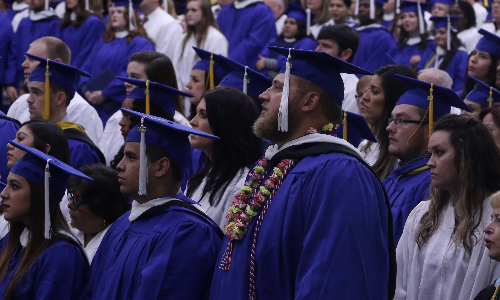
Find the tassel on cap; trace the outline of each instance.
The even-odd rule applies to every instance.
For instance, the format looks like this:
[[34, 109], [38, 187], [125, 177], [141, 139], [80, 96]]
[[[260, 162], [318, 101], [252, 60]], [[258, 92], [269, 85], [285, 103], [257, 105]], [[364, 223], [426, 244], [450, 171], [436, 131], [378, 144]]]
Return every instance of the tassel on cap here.
[[165, 13], [166, 11], [168, 14], [168, 0], [163, 0], [164, 6]]
[[129, 0], [129, 30], [132, 31], [137, 30], [137, 23], [135, 18], [134, 7], [133, 9], [133, 4], [132, 0]]
[[450, 17], [451, 16], [447, 15], [447, 51], [450, 51], [451, 49], [451, 22]]
[[210, 60], [209, 71], [208, 77], [205, 86], [205, 90], [213, 89], [215, 87], [214, 84], [214, 68], [213, 51], [210, 56]]
[[343, 138], [346, 142], [347, 140], [347, 113], [348, 112], [344, 111], [343, 122], [342, 120], [343, 128]]
[[491, 109], [493, 100], [492, 95], [492, 91], [493, 87], [490, 87], [489, 98], [488, 96], [487, 100], [489, 104], [489, 109], [490, 107]]
[[398, 16], [401, 12], [400, 7], [400, 0], [396, 0], [396, 11], [395, 11]]
[[44, 235], [45, 239], [50, 239], [50, 226], [51, 228], [50, 215], [49, 197], [50, 191], [50, 182], [49, 163], [50, 159], [48, 159], [47, 162], [45, 169], [44, 180]]
[[50, 87], [49, 78], [51, 74], [49, 70], [49, 59], [47, 59], [46, 69], [45, 76], [45, 84], [44, 101], [42, 117], [44, 120], [48, 120], [50, 116]]
[[370, 0], [370, 18], [371, 20], [375, 20], [375, 9], [376, 11], [375, 4], [375, 0]]
[[147, 166], [146, 145], [145, 136], [146, 128], [144, 125], [144, 118], [145, 117], [141, 118], [141, 124], [138, 130], [141, 134], [140, 147], [140, 159], [139, 182], [139, 189], [138, 194], [141, 195], [147, 195], [148, 170]]
[[45, 10], [49, 10], [49, 0], [45, 0]]
[[247, 70], [248, 66], [245, 66], [245, 70], [243, 84], [243, 93], [247, 94], [247, 85], [249, 82], [247, 75]]
[[418, 13], [419, 29], [419, 34], [424, 34], [425, 32], [425, 24], [422, 11], [421, 8], [420, 2], [417, 2]]
[[355, 9], [354, 15], [357, 16], [359, 15], [359, 1], [361, 0], [356, 0]]
[[284, 132], [288, 132], [288, 110], [289, 88], [290, 80], [291, 58], [291, 48], [289, 48], [289, 54], [286, 63], [286, 67], [284, 83], [283, 91], [279, 109], [278, 118], [278, 130]]
[[430, 91], [430, 95], [427, 98], [428, 101], [429, 99], [429, 138], [431, 137], [433, 126], [433, 115], [434, 117], [433, 108], [433, 83], [431, 83]]
[[85, 9], [86, 11], [90, 11], [89, 2], [89, 0], [85, 0]]
[[146, 89], [144, 93], [146, 94], [146, 114], [150, 115], [150, 97], [149, 84], [149, 80], [146, 80]]
[[308, 8], [304, 11], [306, 11], [306, 35], [309, 36], [310, 34], [311, 15], [311, 9]]

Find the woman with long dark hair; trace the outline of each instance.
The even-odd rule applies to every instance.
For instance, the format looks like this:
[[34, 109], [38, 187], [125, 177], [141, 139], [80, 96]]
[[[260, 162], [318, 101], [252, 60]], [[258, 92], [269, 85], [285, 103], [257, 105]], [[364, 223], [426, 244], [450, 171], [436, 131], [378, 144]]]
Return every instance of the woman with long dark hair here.
[[459, 38], [469, 54], [474, 50], [475, 46], [481, 37], [481, 36], [478, 32], [479, 25], [476, 29], [476, 17], [475, 12], [472, 6], [469, 2], [465, 1], [459, 1], [451, 6], [450, 11], [450, 15], [461, 17], [456, 23], [457, 33], [457, 37]]
[[191, 121], [192, 127], [201, 131], [219, 136], [222, 139], [215, 141], [199, 137], [191, 137], [191, 146], [204, 152], [208, 157], [208, 162], [203, 169], [192, 176], [188, 183], [186, 195], [194, 200], [199, 202], [209, 216], [222, 228], [227, 224], [226, 213], [239, 191], [240, 187], [244, 184], [248, 170], [261, 156], [262, 142], [252, 131], [253, 124], [258, 117], [259, 112], [251, 99], [243, 93], [233, 88], [219, 87], [205, 93], [197, 108], [197, 114]]
[[484, 235], [483, 228], [489, 223], [491, 216], [490, 195], [500, 189], [500, 151], [488, 129], [477, 119], [464, 115], [448, 115], [441, 118], [435, 125], [429, 141], [429, 148], [432, 155], [428, 163], [431, 170], [431, 191], [430, 200], [420, 202], [409, 216], [397, 248], [397, 282], [395, 299], [473, 299], [479, 291], [500, 276], [500, 265], [488, 257], [488, 252], [484, 245]]

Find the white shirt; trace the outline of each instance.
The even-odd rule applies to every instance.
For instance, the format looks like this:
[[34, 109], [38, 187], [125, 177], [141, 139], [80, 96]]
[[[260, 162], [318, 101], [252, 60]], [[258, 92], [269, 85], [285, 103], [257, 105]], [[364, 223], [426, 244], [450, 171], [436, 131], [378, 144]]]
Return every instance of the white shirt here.
[[474, 50], [478, 42], [482, 37], [482, 35], [478, 33], [478, 29], [474, 27], [471, 27], [471, 28], [463, 30], [463, 31], [457, 34], [458, 38], [462, 41], [462, 43], [465, 47], [469, 55], [473, 50]]
[[215, 20], [216, 18], [217, 20], [217, 17], [220, 12], [222, 8], [219, 4], [216, 4], [211, 7], [211, 9]]
[[497, 35], [498, 36], [500, 36], [500, 29], [497, 30], [494, 23], [493, 22], [491, 23], [485, 23], [480, 27], [483, 29], [491, 33], [493, 33]]
[[359, 108], [355, 97], [357, 93], [356, 87], [359, 80], [357, 76], [353, 74], [341, 73], [341, 76], [344, 83], [344, 99], [342, 105], [342, 109], [351, 112], [359, 114]]
[[[141, 204], [134, 200], [132, 203], [131, 211], [128, 219], [131, 222], [135, 221], [138, 218], [144, 213], [151, 208], [162, 205], [173, 200], [184, 201], [179, 199], [170, 197], [162, 197], [160, 198], [153, 199]], [[193, 207], [199, 211], [204, 213], [204, 211], [199, 205], [193, 204]]]
[[362, 148], [368, 144], [369, 140], [363, 140], [358, 146], [358, 148], [362, 155], [370, 166], [373, 166], [377, 160], [379, 156], [380, 152], [380, 144], [376, 143], [372, 143], [369, 148], [365, 149]]
[[[189, 81], [190, 74], [193, 67], [199, 59], [192, 46], [196, 46], [196, 39], [193, 34], [187, 41], [182, 54], [182, 42], [186, 34], [182, 34], [180, 41], [176, 46], [174, 58], [172, 61], [176, 72], [179, 90], [186, 90], [186, 85]], [[212, 26], [210, 26], [208, 30], [206, 39], [201, 44], [199, 48], [211, 52], [225, 56], [228, 56], [228, 44], [227, 40], [222, 33]]]
[[470, 257], [461, 244], [457, 247], [453, 241], [453, 232], [455, 224], [454, 209], [451, 202], [447, 204], [443, 211], [439, 227], [420, 251], [415, 239], [420, 227], [420, 221], [424, 213], [428, 211], [431, 201], [423, 201], [413, 210], [407, 219], [403, 233], [396, 250], [397, 264], [397, 272], [395, 300], [404, 299], [410, 300], [427, 299], [472, 300], [485, 287], [500, 276], [499, 262], [489, 259], [488, 250], [485, 246], [483, 228], [489, 223], [492, 210], [489, 197], [482, 204], [483, 212], [481, 218], [481, 222], [475, 232], [477, 243], [473, 248]]
[[[5, 220], [3, 212], [0, 216], [0, 239], [4, 237], [5, 237], [6, 234], [9, 233], [9, 228], [10, 230], [9, 223], [9, 222]], [[0, 199], [1, 201], [1, 197]]]
[[486, 20], [488, 13], [488, 12], [484, 6], [477, 2], [476, 1], [473, 5], [473, 7], [476, 17], [476, 28], [481, 28], [481, 27], [484, 23]]
[[179, 22], [174, 18], [158, 6], [152, 13], [147, 16], [147, 21], [143, 25], [146, 30], [148, 35], [155, 43], [156, 51], [163, 53], [168, 56], [172, 61], [177, 43], [182, 43], [182, 28]]
[[[239, 170], [235, 177], [229, 183], [221, 197], [219, 202], [215, 206], [211, 206], [209, 200], [211, 193], [208, 193], [202, 198], [203, 187], [204, 188], [206, 184], [206, 178], [204, 178], [200, 185], [196, 189], [191, 197], [194, 201], [198, 201], [203, 209], [205, 210], [207, 215], [223, 230], [228, 223], [226, 216], [228, 214], [228, 210], [231, 205], [233, 201], [236, 201], [236, 195], [240, 194], [240, 189], [244, 186], [247, 175], [249, 168], [244, 168]], [[213, 199], [216, 201], [217, 196]]]
[[[87, 245], [84, 248], [86, 254], [89, 262], [90, 265], [97, 251], [102, 240], [109, 229], [113, 223], [111, 223], [104, 229], [91, 239]], [[74, 228], [73, 227], [73, 231], [76, 237], [80, 242], [83, 246], [84, 244], [84, 233]]]
[[106, 160], [106, 164], [109, 166], [111, 161], [113, 160], [115, 156], [118, 152], [125, 141], [121, 133], [121, 127], [119, 124], [122, 118], [122, 111], [118, 110], [110, 117], [106, 123], [102, 137], [99, 143], [99, 147], [104, 156]]
[[284, 25], [287, 18], [287, 15], [283, 14], [275, 21], [277, 33], [277, 36], [280, 36], [283, 30]]

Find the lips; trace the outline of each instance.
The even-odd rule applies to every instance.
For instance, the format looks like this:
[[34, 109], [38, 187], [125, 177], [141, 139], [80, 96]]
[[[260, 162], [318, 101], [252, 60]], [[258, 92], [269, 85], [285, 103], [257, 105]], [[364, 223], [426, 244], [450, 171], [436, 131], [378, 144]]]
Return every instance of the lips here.
[[493, 245], [493, 242], [490, 240], [486, 238], [485, 240], [485, 244], [488, 249]]

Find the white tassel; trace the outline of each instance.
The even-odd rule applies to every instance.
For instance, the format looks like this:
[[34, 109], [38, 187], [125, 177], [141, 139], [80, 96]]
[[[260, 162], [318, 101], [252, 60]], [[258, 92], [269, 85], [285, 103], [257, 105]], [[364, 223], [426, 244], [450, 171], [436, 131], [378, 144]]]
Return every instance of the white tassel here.
[[359, 15], [359, 1], [361, 0], [356, 0], [355, 10], [354, 15], [357, 16]]
[[421, 8], [420, 2], [417, 2], [418, 12], [419, 30], [419, 32], [421, 35], [425, 33], [425, 27], [423, 15]]
[[137, 23], [135, 17], [132, 0], [129, 0], [129, 31], [132, 31], [137, 30]]
[[396, 3], [396, 14], [399, 15], [401, 11], [400, 10], [400, 0], [397, 0]]
[[451, 24], [450, 17], [448, 14], [447, 19], [447, 51], [450, 51], [451, 49]]
[[279, 109], [278, 120], [278, 130], [284, 132], [288, 132], [288, 109], [289, 89], [290, 79], [291, 57], [291, 48], [289, 48], [289, 53], [286, 64], [286, 69], [283, 89], [281, 101]]
[[89, 4], [89, 0], [85, 0], [85, 9], [86, 11], [90, 11]]
[[166, 11], [168, 14], [168, 1], [167, 0], [163, 0], [164, 6], [165, 13]]
[[247, 94], [247, 83], [248, 85], [247, 70], [248, 66], [245, 66], [245, 70], [243, 84], [243, 93]]
[[307, 21], [306, 28], [306, 33], [308, 37], [310, 34], [311, 15], [311, 11], [308, 7], [306, 10], [306, 23]]
[[141, 120], [141, 125], [138, 130], [141, 132], [140, 151], [140, 156], [139, 185], [139, 189], [138, 194], [141, 195], [147, 195], [148, 170], [147, 165], [146, 147], [145, 136], [146, 128], [144, 125], [144, 120], [145, 116]]
[[371, 20], [375, 20], [375, 11], [376, 9], [375, 4], [375, 0], [370, 0], [370, 18]]
[[49, 0], [45, 0], [45, 10], [49, 10]]
[[45, 218], [44, 227], [44, 235], [45, 239], [50, 239], [50, 226], [51, 228], [50, 215], [49, 197], [50, 191], [50, 182], [49, 163], [50, 159], [48, 159], [47, 162], [45, 170], [44, 183], [44, 220]]

